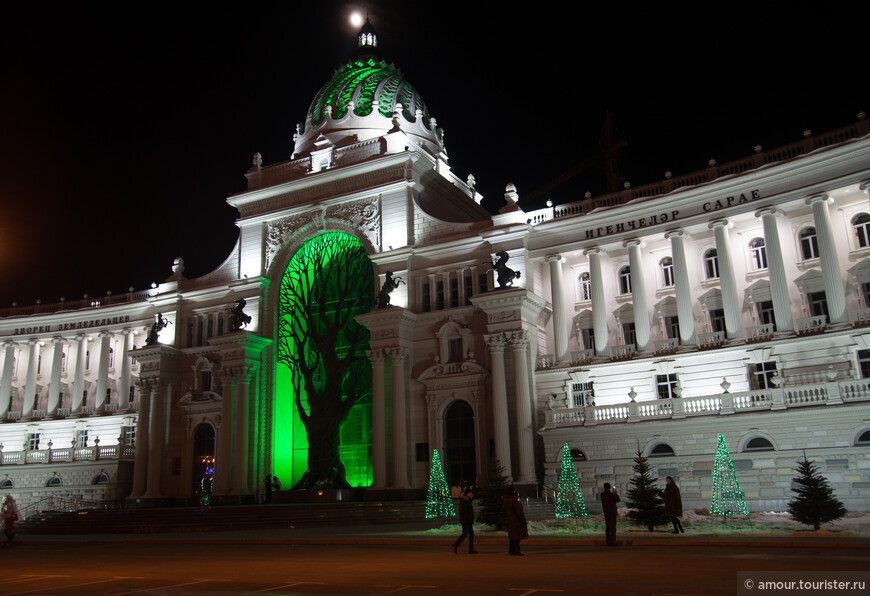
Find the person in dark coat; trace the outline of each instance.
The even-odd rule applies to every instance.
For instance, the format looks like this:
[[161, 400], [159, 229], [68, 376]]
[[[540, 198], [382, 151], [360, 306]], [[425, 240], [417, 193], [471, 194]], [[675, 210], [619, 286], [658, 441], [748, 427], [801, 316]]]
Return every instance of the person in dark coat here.
[[264, 481], [264, 492], [265, 490], [264, 499], [265, 504], [271, 503], [272, 495], [272, 479], [271, 475], [266, 475]]
[[524, 515], [522, 504], [519, 502], [517, 493], [513, 487], [509, 487], [504, 497], [504, 509], [506, 514], [509, 540], [509, 555], [521, 556], [524, 554], [520, 552], [520, 540], [528, 538], [528, 534], [527, 521]]
[[666, 486], [664, 491], [660, 493], [664, 501], [666, 515], [670, 517], [674, 528], [673, 534], [684, 533], [680, 518], [682, 511], [682, 506], [680, 489], [669, 475], [666, 479]]
[[468, 554], [478, 554], [474, 547], [474, 532], [473, 528], [474, 516], [472, 501], [474, 497], [473, 487], [469, 482], [462, 481], [461, 485], [458, 508], [459, 512], [459, 519], [462, 526], [462, 533], [452, 546], [454, 554], [458, 554], [457, 549], [468, 536], [469, 542]]
[[616, 531], [617, 509], [616, 505], [620, 500], [619, 496], [615, 488], [611, 492], [611, 487], [610, 483], [604, 483], [602, 492], [600, 497], [603, 509], [605, 524], [605, 537], [607, 546], [617, 546], [616, 539]]

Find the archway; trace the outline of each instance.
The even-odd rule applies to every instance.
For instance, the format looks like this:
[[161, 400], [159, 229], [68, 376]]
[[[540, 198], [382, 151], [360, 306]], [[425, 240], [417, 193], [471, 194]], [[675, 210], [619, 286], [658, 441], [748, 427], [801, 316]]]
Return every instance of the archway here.
[[456, 486], [463, 480], [475, 482], [477, 474], [477, 468], [475, 442], [475, 425], [473, 408], [464, 400], [455, 400], [446, 410], [444, 414], [444, 448], [445, 458], [444, 467], [447, 480], [451, 486]]
[[355, 316], [368, 312], [373, 308], [375, 286], [373, 266], [362, 243], [351, 235], [340, 232], [329, 232], [311, 238], [301, 246], [290, 260], [281, 280], [277, 309], [277, 360], [273, 412], [272, 473], [282, 478], [285, 486], [297, 488], [337, 488], [370, 486], [372, 478], [371, 453], [371, 366], [366, 354], [369, 344], [369, 331], [355, 321]]

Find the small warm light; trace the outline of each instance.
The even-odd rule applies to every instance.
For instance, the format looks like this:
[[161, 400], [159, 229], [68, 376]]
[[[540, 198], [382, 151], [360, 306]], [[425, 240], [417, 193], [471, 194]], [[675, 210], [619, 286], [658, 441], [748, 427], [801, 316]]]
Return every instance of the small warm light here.
[[357, 12], [350, 14], [350, 22], [352, 26], [358, 27], [363, 24], [363, 18], [361, 14]]

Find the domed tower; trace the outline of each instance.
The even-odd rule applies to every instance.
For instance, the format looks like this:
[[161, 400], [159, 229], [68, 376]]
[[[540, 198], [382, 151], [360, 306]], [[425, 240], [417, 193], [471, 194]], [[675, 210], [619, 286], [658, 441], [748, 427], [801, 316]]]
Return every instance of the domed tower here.
[[441, 133], [419, 93], [407, 82], [399, 69], [383, 60], [377, 46], [377, 35], [368, 18], [358, 34], [358, 47], [351, 62], [339, 68], [314, 97], [304, 123], [298, 123], [293, 158], [308, 156], [326, 146], [339, 147], [384, 136], [392, 132], [404, 132], [409, 141], [420, 146], [432, 155], [446, 159]]

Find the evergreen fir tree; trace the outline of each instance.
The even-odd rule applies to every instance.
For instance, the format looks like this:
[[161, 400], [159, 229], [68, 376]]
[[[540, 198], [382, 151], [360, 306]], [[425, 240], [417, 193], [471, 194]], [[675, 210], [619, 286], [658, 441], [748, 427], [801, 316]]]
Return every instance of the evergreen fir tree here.
[[659, 490], [655, 483], [657, 479], [651, 476], [648, 460], [638, 448], [634, 462], [633, 468], [635, 475], [630, 482], [631, 486], [627, 493], [628, 499], [627, 505], [629, 509], [628, 517], [637, 525], [646, 526], [649, 531], [653, 531], [655, 526], [668, 523], [669, 519], [666, 515], [663, 500], [659, 494]]
[[505, 475], [505, 470], [498, 460], [491, 460], [489, 465], [487, 486], [480, 492], [480, 499], [481, 506], [476, 521], [494, 526], [498, 530], [505, 530], [507, 526], [506, 515], [504, 509], [504, 495], [511, 482], [510, 478]]
[[587, 511], [571, 455], [569, 446], [566, 442], [564, 445], [557, 493], [555, 514], [557, 518], [574, 517], [587, 517]]
[[719, 433], [717, 450], [714, 462], [712, 494], [710, 512], [715, 515], [748, 515], [748, 510], [734, 470], [732, 461], [728, 452], [723, 435]]
[[822, 524], [842, 518], [847, 512], [842, 502], [835, 498], [826, 478], [820, 474], [816, 465], [806, 459], [805, 454], [803, 459], [796, 462], [798, 466], [795, 470], [800, 475], [792, 479], [798, 486], [792, 489], [796, 494], [795, 498], [788, 503], [788, 511], [795, 520], [803, 524], [812, 525], [815, 531], [819, 530]]
[[438, 451], [436, 448], [433, 452], [427, 496], [426, 517], [427, 519], [439, 517], [455, 517], [456, 513], [451, 498], [450, 489], [447, 483]]

